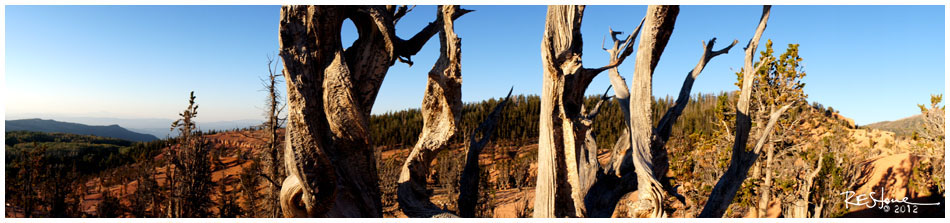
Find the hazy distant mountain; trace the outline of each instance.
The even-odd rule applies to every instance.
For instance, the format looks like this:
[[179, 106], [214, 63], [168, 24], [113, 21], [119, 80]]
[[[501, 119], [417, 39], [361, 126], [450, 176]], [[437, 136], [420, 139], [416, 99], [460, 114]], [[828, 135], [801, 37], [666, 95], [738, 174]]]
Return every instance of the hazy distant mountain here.
[[134, 141], [151, 141], [159, 139], [153, 135], [133, 132], [114, 124], [106, 126], [96, 126], [50, 120], [36, 119], [22, 119], [20, 120], [9, 120], [5, 121], [5, 131], [16, 131], [21, 130], [43, 132], [54, 132], [109, 137]]
[[[205, 131], [214, 130], [220, 131], [238, 129], [260, 125], [263, 121], [255, 120], [237, 120], [233, 121], [205, 122], [198, 121], [196, 124], [199, 130]], [[174, 121], [170, 120], [154, 123], [147, 125], [138, 125], [142, 127], [130, 127], [129, 129], [133, 131], [150, 134], [160, 138], [177, 136], [178, 133], [170, 131], [170, 125]], [[130, 119], [126, 121], [132, 122], [136, 119]]]
[[911, 136], [913, 132], [918, 130], [923, 123], [923, 116], [919, 114], [893, 121], [884, 121], [870, 124], [865, 127], [895, 132], [898, 136]]
[[[149, 134], [159, 138], [163, 138], [177, 136], [177, 133], [170, 131], [171, 122], [175, 121], [171, 119], [151, 118], [114, 118], [92, 117], [77, 117], [61, 115], [47, 114], [17, 114], [9, 115], [5, 118], [12, 119], [22, 119], [37, 118], [52, 119], [66, 122], [79, 123], [89, 125], [118, 125], [135, 132]], [[199, 117], [196, 124], [201, 131], [216, 130], [226, 130], [237, 129], [259, 125], [264, 121], [262, 120], [247, 119], [241, 120], [209, 122], [203, 122]]]

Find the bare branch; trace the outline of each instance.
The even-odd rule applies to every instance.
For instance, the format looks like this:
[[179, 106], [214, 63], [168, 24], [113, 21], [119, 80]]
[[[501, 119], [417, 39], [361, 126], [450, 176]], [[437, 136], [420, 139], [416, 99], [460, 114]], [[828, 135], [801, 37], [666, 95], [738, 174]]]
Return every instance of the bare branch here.
[[417, 6], [413, 5], [412, 7], [408, 7], [405, 5], [400, 5], [396, 11], [393, 16], [394, 24], [397, 24], [401, 18], [409, 12], [410, 12]]
[[[725, 212], [748, 173], [748, 170], [757, 158], [757, 154], [746, 150], [746, 144], [751, 126], [751, 121], [749, 115], [749, 102], [751, 95], [753, 76], [757, 69], [753, 69], [753, 64], [752, 62], [755, 57], [755, 51], [762, 34], [765, 30], [771, 6], [767, 5], [763, 7], [763, 12], [756, 30], [755, 34], [748, 44], [745, 50], [745, 61], [743, 69], [743, 79], [738, 103], [737, 104], [735, 139], [733, 143], [733, 151], [730, 166], [717, 183], [713, 189], [708, 200], [699, 217], [721, 217]], [[763, 66], [764, 62], [760, 62], [759, 66]]]
[[588, 112], [582, 112], [583, 116], [584, 116], [584, 120], [592, 121], [596, 117], [600, 110], [601, 105], [605, 102], [612, 98], [612, 97], [606, 95], [611, 90], [611, 86], [608, 86], [604, 93], [600, 98], [602, 100], [599, 100], [595, 106]]
[[632, 44], [633, 40], [637, 35], [643, 25], [643, 19], [631, 35], [628, 35], [626, 40], [621, 41], [616, 38], [616, 35], [622, 34], [622, 32], [616, 32], [609, 28], [609, 32], [614, 42], [614, 47], [611, 49], [604, 49], [611, 54], [611, 59], [609, 64], [602, 67], [591, 69], [587, 68], [585, 72], [589, 75], [594, 76], [605, 70], [615, 68], [623, 63], [628, 56], [632, 54], [633, 50]]
[[278, 187], [281, 185], [274, 180], [265, 174], [261, 173], [258, 173], [259, 176], [265, 179], [273, 185]]
[[770, 114], [770, 118], [768, 123], [766, 127], [763, 131], [763, 135], [759, 139], [756, 144], [752, 152], [757, 155], [760, 153], [762, 148], [766, 143], [779, 118], [792, 104], [789, 104], [782, 107], [778, 110]]
[[[490, 140], [496, 126], [497, 120], [501, 112], [510, 100], [513, 87], [512, 87], [505, 99], [501, 101], [477, 128], [473, 132], [469, 138], [467, 155], [464, 168], [459, 180], [459, 185], [458, 208], [460, 217], [475, 217], [475, 209], [478, 198], [479, 170], [478, 157], [484, 147]], [[476, 137], [478, 133], [482, 134], [480, 138]]]
[[689, 101], [691, 89], [696, 79], [700, 74], [710, 60], [716, 56], [727, 53], [739, 40], [734, 40], [731, 45], [719, 50], [715, 51], [712, 50], [715, 44], [716, 38], [712, 38], [707, 44], [704, 44], [704, 51], [698, 63], [687, 75], [682, 86], [677, 99], [675, 102], [673, 107], [669, 108], [659, 122], [654, 131], [658, 133], [659, 145], [654, 145], [654, 147], [662, 148], [665, 143], [669, 138], [672, 130], [673, 125], [681, 114]]
[[[411, 56], [417, 54], [428, 40], [430, 38], [439, 32], [439, 29], [442, 25], [442, 21], [437, 20], [430, 23], [408, 40], [403, 40], [401, 39], [397, 40], [395, 56], [400, 57], [398, 61], [412, 65]], [[462, 9], [458, 9], [451, 16], [451, 20], [455, 20], [465, 14], [466, 14], [475, 10]]]
[[[632, 167], [631, 152], [631, 147], [629, 131], [629, 126], [625, 124], [625, 128], [613, 147], [611, 156], [605, 173], [612, 174], [617, 177], [621, 177], [625, 176], [625, 171]], [[608, 69], [611, 85], [614, 89], [614, 97], [619, 104], [625, 120], [630, 120], [630, 104], [629, 106], [630, 91], [626, 82], [626, 79], [621, 76], [617, 67], [613, 67]], [[628, 56], [633, 52], [633, 41], [639, 34], [645, 20], [645, 16], [633, 32], [622, 41], [615, 36], [621, 32], [614, 32], [611, 28], [609, 31], [614, 42], [612, 49], [605, 49], [610, 55], [610, 61], [619, 60]]]

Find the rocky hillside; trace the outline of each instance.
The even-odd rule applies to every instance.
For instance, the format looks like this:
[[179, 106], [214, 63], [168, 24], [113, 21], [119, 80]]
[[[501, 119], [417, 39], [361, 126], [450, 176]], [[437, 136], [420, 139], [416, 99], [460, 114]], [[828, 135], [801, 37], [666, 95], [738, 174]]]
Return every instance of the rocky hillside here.
[[876, 129], [893, 132], [898, 136], [912, 136], [915, 131], [923, 124], [923, 120], [922, 115], [919, 114], [892, 121], [884, 121], [871, 124], [864, 126], [868, 128]]
[[[479, 215], [485, 217], [529, 217], [532, 213], [536, 167], [537, 145], [535, 141], [525, 145], [488, 146], [479, 159], [486, 181], [479, 186], [484, 195], [478, 203], [486, 210]], [[913, 144], [905, 139], [895, 139], [894, 133], [880, 130], [851, 129], [846, 132], [850, 142], [848, 147], [878, 154], [857, 164], [862, 170], [857, 178], [862, 180], [853, 184], [852, 189], [860, 193], [885, 185], [894, 196], [905, 196], [919, 200], [933, 200], [932, 195], [915, 192], [908, 187], [913, 170], [909, 165], [918, 158], [903, 151]], [[461, 169], [464, 150], [461, 145], [457, 145], [439, 154], [432, 164], [428, 187], [433, 190], [432, 200], [436, 205], [452, 210], [458, 193], [454, 183]], [[135, 164], [110, 170], [102, 175], [121, 179], [104, 179], [99, 177], [86, 180], [82, 206], [84, 211], [92, 216], [103, 196], [99, 191], [104, 189], [125, 204], [135, 192], [137, 180], [121, 180], [123, 174], [135, 168]], [[409, 152], [409, 147], [380, 147], [380, 185], [383, 195], [384, 213], [386, 217], [406, 217], [401, 212], [395, 199], [395, 191], [399, 168]], [[204, 136], [213, 141], [217, 147], [227, 149], [221, 154], [234, 154], [241, 150], [256, 153], [264, 144], [263, 133], [258, 131], [230, 131]], [[221, 159], [223, 166], [217, 167], [211, 176], [215, 182], [239, 176], [252, 163], [240, 160], [235, 155], [223, 155]], [[785, 207], [778, 201], [772, 201], [767, 216], [780, 217]], [[879, 213], [860, 208], [853, 208], [846, 216], [884, 216]], [[164, 182], [163, 174], [167, 167], [158, 167], [156, 173], [159, 185]], [[695, 217], [684, 213], [671, 217]], [[688, 205], [698, 205], [703, 201], [692, 201]], [[692, 186], [701, 184], [693, 181]], [[831, 201], [839, 198], [829, 197]], [[240, 202], [246, 198], [240, 197]]]
[[[761, 166], [753, 168], [726, 217], [796, 217], [801, 208], [824, 210], [821, 217], [894, 216], [879, 210], [846, 207], [842, 197], [837, 195], [842, 191], [855, 191], [861, 194], [882, 187], [893, 196], [905, 196], [916, 201], [943, 201], [944, 191], [934, 189], [926, 177], [929, 172], [927, 146], [917, 139], [897, 136], [894, 132], [871, 128], [854, 128], [847, 118], [813, 106], [802, 106], [789, 114], [789, 121], [781, 123], [774, 138], [776, 154], [770, 170]], [[728, 164], [732, 137], [717, 124], [722, 114], [717, 102], [730, 100], [729, 95], [710, 95], [699, 97], [687, 107], [667, 146], [671, 163], [665, 179], [682, 197], [669, 196], [670, 217], [695, 217], [706, 201], [709, 191]], [[479, 157], [482, 179], [476, 217], [530, 217], [533, 211], [534, 186], [536, 181], [537, 138], [524, 131], [537, 130], [536, 125], [512, 125], [487, 146]], [[418, 111], [407, 111], [374, 116], [371, 126], [375, 136], [391, 136], [377, 142], [379, 179], [384, 217], [404, 217], [396, 200], [396, 190], [399, 171], [414, 141], [413, 132], [421, 120], [413, 118]], [[248, 130], [202, 134], [219, 151], [211, 175], [214, 184], [238, 181], [244, 173], [255, 173], [254, 161], [239, 157], [241, 153], [259, 157], [267, 138], [262, 130]], [[136, 175], [145, 163], [162, 160], [162, 155], [142, 159], [138, 162], [109, 169], [90, 178], [84, 178], [79, 196], [81, 211], [87, 216], [100, 216], [96, 209], [107, 204], [107, 198], [112, 197], [121, 205], [131, 204], [139, 184]], [[432, 190], [432, 202], [442, 208], [454, 211], [458, 193], [457, 181], [464, 163], [465, 143], [456, 143], [438, 154], [431, 164], [427, 188]], [[613, 104], [605, 109], [595, 126], [599, 131], [597, 143], [602, 144], [599, 156], [603, 164], [616, 137], [611, 123], [619, 114]], [[512, 123], [531, 119], [530, 115], [535, 114], [533, 97], [523, 97], [502, 117]], [[773, 173], [771, 186], [772, 196], [763, 215], [756, 213], [764, 176], [769, 172]], [[164, 185], [164, 175], [171, 167], [160, 164], [152, 167], [157, 185]], [[463, 117], [464, 123], [473, 123], [479, 118], [479, 108], [490, 104], [468, 106], [472, 115]], [[897, 215], [902, 217], [942, 216], [943, 212], [928, 209], [927, 213], [915, 215]], [[809, 174], [820, 170], [810, 187], [804, 183]], [[227, 186], [215, 191], [237, 192], [241, 187]], [[241, 191], [236, 200], [243, 206], [248, 197]], [[173, 147], [166, 146], [147, 154], [158, 154]], [[807, 188], [813, 191], [803, 200], [800, 193]], [[265, 182], [253, 190], [259, 194], [263, 193]], [[661, 98], [656, 107], [670, 106]], [[128, 211], [120, 215], [127, 217], [140, 216]], [[214, 202], [220, 202], [219, 192], [212, 196]], [[216, 206], [211, 214], [219, 213]], [[103, 196], [106, 190], [111, 196]]]

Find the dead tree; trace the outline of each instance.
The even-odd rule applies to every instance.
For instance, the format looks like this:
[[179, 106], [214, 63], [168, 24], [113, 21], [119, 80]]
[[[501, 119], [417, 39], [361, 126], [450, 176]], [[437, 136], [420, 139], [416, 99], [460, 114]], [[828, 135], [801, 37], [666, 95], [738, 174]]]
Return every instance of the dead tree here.
[[[539, 168], [534, 217], [559, 217], [610, 216], [615, 211], [625, 211], [629, 216], [644, 217], [663, 217], [663, 199], [668, 192], [659, 182], [659, 178], [665, 175], [667, 164], [664, 146], [670, 135], [673, 124], [685, 108], [694, 80], [713, 57], [728, 52], [737, 42], [721, 50], [713, 50], [714, 38], [704, 45], [703, 55], [696, 67], [688, 73], [675, 105], [668, 110], [655, 128], [650, 117], [652, 101], [652, 75], [672, 32], [678, 12], [677, 6], [650, 6], [642, 25], [643, 31], [639, 44], [632, 88], [627, 88], [626, 81], [613, 68], [632, 52], [631, 47], [635, 32], [625, 40], [615, 38], [618, 33], [611, 30], [614, 47], [607, 52], [612, 55], [608, 66], [596, 69], [585, 69], [580, 62], [581, 45], [580, 24], [583, 13], [583, 6], [549, 6], [542, 46], [542, 58], [544, 70], [539, 148]], [[611, 81], [624, 113], [627, 127], [615, 146], [606, 169], [601, 169], [596, 159], [596, 149], [589, 133], [589, 122], [584, 121], [588, 116], [579, 99], [594, 76], [604, 69], [611, 69]], [[747, 47], [746, 72], [753, 72], [751, 60], [767, 19], [769, 6], [766, 6], [756, 35]], [[746, 118], [738, 120], [736, 147], [744, 151], [751, 122]], [[618, 200], [635, 189], [639, 192], [638, 203], [614, 211]], [[747, 113], [749, 85], [745, 84], [742, 89], [744, 99], [740, 100], [740, 113]], [[766, 131], [770, 131], [777, 119], [789, 106], [774, 111]], [[720, 199], [731, 201], [735, 191], [731, 194], [718, 195]], [[755, 147], [756, 153], [767, 138], [761, 137]], [[737, 185], [743, 180], [727, 175], [726, 179], [739, 179]]]
[[[652, 74], [675, 23], [676, 9], [661, 7], [649, 7], [645, 21], [647, 30], [658, 30], [651, 32], [645, 32], [641, 38], [634, 76], [634, 88], [627, 93], [626, 80], [613, 68], [610, 73], [611, 84], [615, 87], [616, 98], [621, 104], [626, 120], [630, 120], [627, 125], [627, 130], [616, 143], [607, 175], [623, 178], [635, 174], [637, 190], [639, 192], [638, 203], [631, 207], [623, 207], [629, 216], [646, 217], [663, 217], [662, 206], [665, 194], [672, 188], [662, 186], [659, 180], [664, 177], [668, 168], [665, 145], [671, 134], [673, 125], [685, 108], [690, 98], [690, 92], [695, 81], [710, 60], [719, 55], [727, 53], [738, 41], [734, 41], [728, 46], [719, 50], [713, 50], [716, 38], [712, 38], [708, 43], [703, 42], [703, 54], [695, 67], [688, 72], [674, 105], [666, 111], [655, 127], [651, 126], [653, 122], [650, 117], [652, 101]], [[630, 167], [634, 168], [631, 174]]]
[[[284, 158], [288, 176], [283, 183], [280, 199], [284, 215], [300, 217], [381, 217], [382, 210], [374, 150], [369, 134], [368, 120], [380, 86], [389, 68], [398, 60], [412, 65], [411, 56], [417, 53], [429, 38], [443, 30], [444, 21], [452, 21], [465, 14], [469, 10], [456, 10], [429, 24], [409, 39], [402, 39], [396, 36], [395, 25], [411, 8], [403, 6], [283, 6], [281, 10], [280, 33], [280, 54], [284, 61], [284, 74], [287, 85], [288, 120]], [[343, 49], [340, 34], [345, 19], [351, 20], [360, 35], [350, 48]], [[441, 86], [432, 86], [441, 91]]]
[[[631, 141], [632, 159], [637, 177], [637, 191], [639, 191], [639, 205], [632, 214], [639, 217], [664, 217], [665, 215], [662, 211], [662, 205], [664, 192], [653, 170], [653, 154], [651, 147], [654, 132], [651, 119], [652, 97], [652, 78], [653, 72], [672, 33], [679, 7], [653, 6], [648, 8], [646, 17], [644, 21], [646, 27], [639, 44], [635, 70], [630, 93], [629, 118], [627, 128], [630, 133]], [[705, 65], [701, 60], [701, 67]], [[684, 107], [686, 103], [681, 103]]]
[[[594, 69], [583, 68], [580, 59], [582, 48], [580, 26], [584, 6], [549, 6], [542, 46], [542, 58], [544, 69], [540, 134], [539, 139], [539, 167], [535, 206], [535, 217], [605, 217], [611, 215], [618, 200], [637, 186], [642, 191], [651, 191], [651, 193], [640, 193], [646, 212], [637, 216], [661, 217], [662, 188], [654, 176], [651, 145], [656, 138], [650, 117], [652, 73], [671, 35], [678, 10], [678, 6], [650, 6], [641, 27], [645, 27], [639, 46], [633, 89], [629, 88], [615, 67], [633, 52], [632, 45], [640, 27], [624, 40], [616, 38], [619, 32], [609, 31], [614, 43], [612, 49], [606, 51], [612, 56], [607, 66]], [[611, 81], [624, 113], [627, 128], [615, 145], [611, 160], [606, 169], [602, 169], [596, 158], [596, 144], [590, 132], [591, 121], [596, 114], [596, 108], [590, 111], [584, 108], [582, 101], [583, 94], [593, 78], [602, 71], [611, 69]], [[655, 129], [665, 129], [664, 125], [672, 125], [685, 106], [693, 80], [712, 57], [727, 52], [730, 47], [717, 51], [712, 50], [713, 41], [709, 41], [699, 64], [688, 76], [680, 99], [682, 103], [668, 111], [663, 123]]]
[[281, 61], [269, 57], [267, 62], [268, 74], [267, 78], [262, 80], [263, 86], [267, 94], [265, 115], [267, 119], [264, 124], [265, 130], [268, 135], [267, 142], [268, 142], [266, 164], [266, 173], [261, 176], [269, 183], [267, 187], [267, 203], [264, 207], [267, 213], [266, 217], [281, 217], [279, 198], [281, 184], [277, 181], [285, 177], [285, 172], [281, 167], [283, 164], [281, 157], [281, 151], [279, 147], [281, 141], [278, 130], [287, 119], [280, 117], [284, 108], [281, 104], [281, 97], [278, 90], [281, 75], [278, 67]]
[[[640, 28], [624, 40], [616, 39], [617, 32], [609, 31], [615, 45], [609, 51], [611, 58], [607, 66], [593, 69], [584, 68], [581, 62], [582, 42], [580, 30], [584, 6], [549, 6], [544, 37], [542, 41], [542, 59], [544, 67], [541, 119], [539, 142], [539, 168], [534, 217], [603, 217], [611, 214], [617, 200], [631, 190], [636, 174], [611, 171], [620, 168], [621, 161], [609, 165], [607, 170], [601, 168], [596, 158], [596, 144], [590, 132], [590, 126], [598, 106], [589, 111], [582, 104], [583, 94], [593, 78], [603, 70], [613, 69], [632, 53], [632, 42]], [[643, 70], [651, 74], [671, 33], [678, 7], [674, 6], [660, 7], [651, 6], [644, 24], [646, 41], [641, 40], [641, 50], [637, 57], [637, 64], [646, 63], [648, 68]], [[625, 103], [630, 103], [630, 93], [625, 83], [613, 85], [627, 120], [633, 119]], [[629, 147], [630, 133], [618, 140], [617, 147]], [[623, 160], [624, 153], [615, 151], [613, 160]], [[652, 179], [651, 173], [643, 176]], [[634, 90], [642, 86], [636, 84]], [[612, 84], [617, 80], [612, 77]]]
[[[285, 59], [284, 72], [288, 87], [289, 118], [285, 156], [288, 178], [284, 181], [280, 201], [286, 216], [380, 217], [381, 211], [372, 143], [369, 139], [367, 121], [379, 86], [388, 68], [397, 60], [412, 64], [410, 58], [430, 36], [441, 31], [442, 53], [432, 72], [423, 105], [426, 127], [400, 174], [399, 203], [408, 215], [416, 217], [452, 216], [430, 203], [424, 182], [431, 157], [455, 134], [460, 91], [456, 87], [460, 85], [458, 38], [453, 35], [451, 21], [469, 11], [451, 7], [440, 7], [438, 19], [407, 41], [396, 37], [393, 28], [397, 20], [409, 10], [405, 7], [385, 6], [283, 6], [280, 27], [281, 56]], [[624, 41], [613, 38], [615, 44], [609, 65], [595, 69], [584, 68], [581, 62], [582, 43], [580, 28], [584, 6], [550, 6], [548, 12], [542, 48], [544, 76], [539, 143], [539, 168], [534, 217], [570, 217], [601, 216], [612, 211], [620, 197], [630, 193], [635, 185], [640, 192], [639, 203], [631, 209], [634, 216], [664, 217], [662, 203], [665, 192], [657, 179], [665, 170], [665, 165], [656, 165], [663, 156], [655, 156], [669, 136], [668, 129], [685, 107], [693, 81], [712, 57], [727, 52], [731, 46], [719, 51], [712, 51], [714, 40], [704, 45], [704, 53], [699, 65], [688, 74], [678, 104], [670, 109], [657, 127], [652, 127], [649, 114], [651, 104], [652, 75], [672, 32], [679, 9], [675, 6], [650, 6], [644, 21], [644, 35], [641, 39], [632, 89], [627, 88], [625, 81], [611, 83], [624, 92], [628, 134], [619, 139], [614, 152], [615, 158], [609, 169], [602, 169], [596, 158], [596, 145], [590, 132], [592, 121], [605, 97], [590, 111], [583, 106], [583, 94], [594, 77], [601, 72], [619, 66], [632, 52], [632, 35]], [[342, 49], [339, 35], [343, 19], [351, 19], [361, 35], [351, 48]], [[747, 117], [737, 123], [737, 142], [744, 148], [750, 123]], [[747, 48], [754, 50], [768, 14], [767, 6], [757, 35]], [[740, 99], [740, 112], [747, 112], [748, 95], [744, 102]], [[751, 59], [747, 58], [747, 70], [751, 70]], [[744, 84], [743, 91], [746, 96], [748, 86]], [[774, 115], [770, 127], [778, 117]]]
[[601, 72], [621, 64], [630, 52], [623, 52], [620, 58], [603, 67], [597, 68], [584, 68], [581, 62], [583, 44], [580, 32], [584, 6], [549, 6], [541, 48], [542, 62], [544, 71], [541, 104], [538, 162], [538, 173], [534, 212], [534, 217], [584, 217], [586, 212], [584, 197], [592, 184], [599, 168], [596, 158], [596, 144], [586, 136], [591, 127], [581, 119], [590, 115], [582, 113], [584, 92], [594, 77]]
[[457, 131], [457, 124], [460, 120], [462, 107], [461, 94], [461, 41], [454, 32], [452, 16], [458, 10], [458, 6], [439, 6], [437, 20], [443, 24], [439, 31], [440, 45], [440, 56], [428, 75], [427, 85], [421, 108], [423, 120], [423, 127], [419, 138], [403, 165], [398, 178], [397, 200], [402, 211], [409, 217], [455, 217], [453, 214], [439, 208], [430, 202], [426, 180], [429, 173], [429, 166], [432, 160], [438, 152], [447, 148], [449, 141]]
[[[449, 141], [458, 131], [457, 124], [461, 116], [461, 41], [454, 32], [454, 25], [451, 16], [461, 9], [457, 6], [440, 6], [436, 18], [444, 24], [439, 33], [440, 41], [440, 57], [429, 73], [427, 86], [422, 104], [423, 128], [419, 139], [402, 167], [398, 181], [397, 198], [400, 208], [408, 217], [458, 217], [453, 213], [436, 207], [429, 199], [430, 195], [426, 187], [426, 180], [429, 173], [429, 165], [437, 153], [447, 148]], [[478, 169], [478, 154], [487, 143], [494, 129], [495, 120], [509, 99], [511, 90], [508, 95], [473, 133], [470, 139], [465, 169], [460, 179], [459, 210], [462, 217], [473, 217], [475, 201], [477, 201]], [[474, 137], [481, 132], [482, 138]]]
[[[511, 98], [513, 87], [503, 101], [498, 104], [488, 116], [474, 131], [469, 137], [469, 140], [467, 145], [468, 149], [466, 156], [466, 162], [462, 173], [459, 180], [459, 194], [457, 204], [460, 217], [475, 217], [476, 210], [475, 209], [478, 199], [479, 171], [479, 166], [478, 157], [485, 145], [491, 140], [491, 136], [495, 129], [498, 117]], [[477, 137], [480, 133], [481, 137]]]

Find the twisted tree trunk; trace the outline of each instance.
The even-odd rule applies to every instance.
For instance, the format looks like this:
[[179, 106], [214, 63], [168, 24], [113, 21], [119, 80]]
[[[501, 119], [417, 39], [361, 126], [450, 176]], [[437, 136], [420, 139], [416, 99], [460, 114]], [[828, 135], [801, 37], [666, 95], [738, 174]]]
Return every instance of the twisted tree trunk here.
[[639, 205], [633, 213], [635, 217], [664, 217], [665, 215], [662, 211], [662, 203], [664, 192], [653, 171], [653, 155], [651, 149], [653, 133], [651, 114], [652, 109], [652, 78], [653, 72], [671, 36], [679, 10], [678, 6], [651, 6], [647, 10], [643, 34], [640, 39], [631, 91], [631, 98], [629, 107], [630, 117], [628, 124], [630, 131], [634, 167], [637, 175], [637, 191], [639, 191]]
[[444, 25], [440, 30], [440, 56], [428, 75], [428, 81], [422, 104], [423, 128], [419, 139], [403, 165], [398, 180], [398, 198], [399, 206], [408, 217], [454, 217], [454, 215], [432, 204], [426, 186], [426, 180], [429, 173], [429, 165], [437, 153], [447, 147], [450, 139], [455, 135], [461, 114], [462, 103], [461, 98], [461, 42], [454, 32], [453, 22], [450, 16], [459, 10], [458, 6], [440, 6], [437, 18]]
[[[427, 40], [439, 31], [443, 21], [434, 21], [406, 41], [396, 37], [394, 28], [397, 21], [408, 11], [406, 7], [384, 6], [283, 6], [281, 10], [280, 33], [280, 54], [284, 61], [284, 73], [287, 84], [288, 118], [285, 151], [285, 163], [288, 174], [281, 191], [281, 204], [285, 216], [302, 217], [382, 217], [381, 203], [374, 152], [368, 129], [368, 119], [380, 86], [389, 68], [397, 60], [412, 64], [410, 57], [419, 51]], [[360, 35], [350, 48], [344, 50], [339, 36], [344, 19], [351, 19]], [[449, 17], [456, 19], [467, 11], [457, 11]]]
[[544, 73], [541, 104], [538, 164], [538, 173], [534, 212], [534, 217], [584, 217], [586, 212], [584, 200], [588, 190], [593, 184], [600, 166], [596, 159], [596, 147], [593, 138], [589, 138], [590, 122], [585, 120], [592, 113], [583, 111], [583, 95], [593, 78], [602, 71], [619, 65], [623, 60], [619, 60], [604, 67], [593, 69], [584, 68], [581, 62], [583, 44], [580, 32], [584, 6], [548, 6], [547, 16], [541, 50]]
[[[580, 62], [581, 47], [580, 24], [583, 13], [583, 6], [549, 6], [545, 34], [542, 44], [542, 60], [544, 67], [542, 103], [539, 145], [539, 167], [535, 206], [535, 217], [603, 217], [612, 216], [620, 198], [634, 190], [640, 191], [639, 204], [629, 210], [622, 210], [638, 217], [663, 217], [662, 202], [665, 191], [658, 181], [659, 173], [665, 173], [665, 164], [660, 167], [654, 166], [654, 160], [664, 160], [654, 156], [653, 151], [660, 151], [665, 154], [663, 147], [673, 124], [686, 105], [693, 82], [710, 59], [726, 52], [736, 43], [717, 51], [712, 50], [715, 39], [704, 45], [704, 51], [699, 63], [687, 76], [676, 105], [668, 110], [658, 126], [654, 128], [650, 119], [652, 100], [652, 75], [672, 32], [678, 12], [678, 6], [650, 6], [645, 19], [637, 29], [623, 41], [615, 37], [621, 33], [610, 30], [614, 46], [607, 51], [610, 55], [610, 62], [607, 66], [595, 69], [585, 69]], [[624, 132], [615, 145], [609, 164], [602, 170], [596, 158], [596, 144], [590, 131], [590, 126], [600, 104], [589, 112], [582, 105], [583, 94], [592, 78], [605, 69], [609, 69], [617, 100], [621, 105], [626, 122]], [[639, 47], [633, 88], [629, 88], [615, 67], [633, 52], [632, 44], [641, 27], [645, 26]]]

